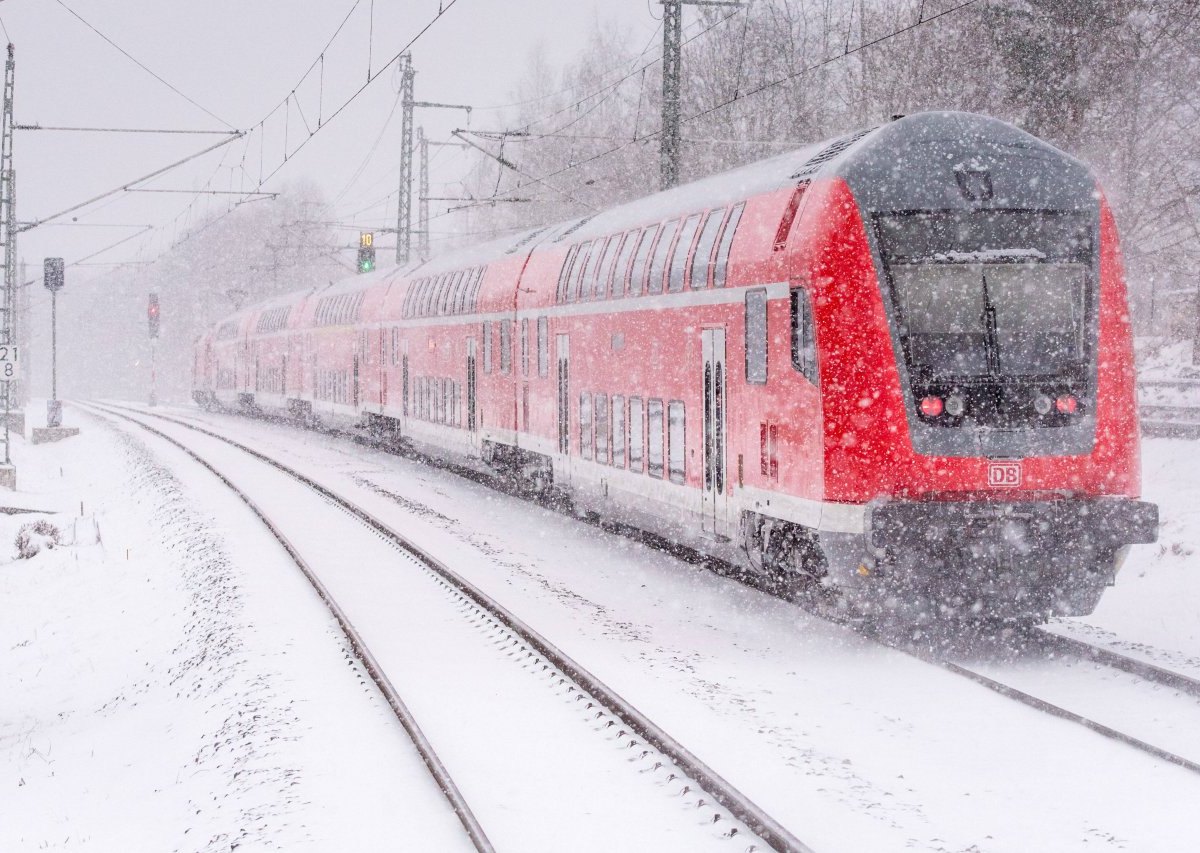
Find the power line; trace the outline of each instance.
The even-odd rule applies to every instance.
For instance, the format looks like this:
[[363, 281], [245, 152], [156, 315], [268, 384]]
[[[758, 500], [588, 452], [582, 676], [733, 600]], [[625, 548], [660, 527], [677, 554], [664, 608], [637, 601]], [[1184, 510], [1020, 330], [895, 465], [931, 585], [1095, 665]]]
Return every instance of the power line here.
[[194, 106], [221, 123], [232, 129], [233, 125], [213, 113], [180, 90], [140, 61], [68, 6], [61, 0], [54, 0], [63, 8], [109, 44], [157, 80]]

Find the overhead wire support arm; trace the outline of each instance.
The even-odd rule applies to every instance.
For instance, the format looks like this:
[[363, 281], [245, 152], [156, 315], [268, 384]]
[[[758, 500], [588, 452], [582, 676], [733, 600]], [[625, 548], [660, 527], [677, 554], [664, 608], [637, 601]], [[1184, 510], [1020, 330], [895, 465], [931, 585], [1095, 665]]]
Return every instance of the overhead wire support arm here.
[[471, 147], [476, 149], [497, 162], [501, 165], [534, 182], [540, 184], [561, 195], [574, 203], [592, 210], [598, 210], [595, 206], [574, 197], [565, 191], [545, 181], [522, 170], [516, 165], [502, 156], [495, 154], [467, 139], [463, 134], [469, 131], [462, 129], [456, 129], [452, 131], [452, 135], [460, 139]]
[[50, 126], [33, 124], [29, 125], [14, 125], [14, 130], [25, 131], [93, 132], [155, 134], [225, 135], [230, 136], [240, 135], [241, 131], [235, 130], [168, 129], [148, 128], [120, 128], [98, 127]]

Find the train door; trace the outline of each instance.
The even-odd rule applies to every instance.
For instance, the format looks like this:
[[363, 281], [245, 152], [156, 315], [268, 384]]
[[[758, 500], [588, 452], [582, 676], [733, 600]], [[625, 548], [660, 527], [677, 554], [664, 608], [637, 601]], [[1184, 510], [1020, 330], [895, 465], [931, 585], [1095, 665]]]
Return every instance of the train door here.
[[558, 451], [564, 457], [562, 470], [563, 478], [569, 480], [570, 470], [569, 460], [570, 444], [570, 397], [569, 382], [570, 378], [569, 361], [569, 335], [559, 333], [556, 337], [557, 367], [557, 392], [556, 396]]
[[406, 339], [401, 342], [401, 392], [402, 396], [401, 403], [401, 410], [402, 428], [407, 430], [410, 411], [410, 404], [409, 400], [410, 390], [409, 362], [408, 347], [408, 340]]
[[466, 382], [467, 409], [466, 416], [466, 422], [470, 443], [473, 448], [478, 448], [478, 429], [479, 425], [477, 407], [477, 360], [476, 341], [474, 337], [467, 339]]
[[704, 329], [702, 334], [703, 376], [704, 476], [702, 498], [702, 530], [714, 536], [721, 533], [727, 510], [726, 472], [726, 384], [725, 329]]

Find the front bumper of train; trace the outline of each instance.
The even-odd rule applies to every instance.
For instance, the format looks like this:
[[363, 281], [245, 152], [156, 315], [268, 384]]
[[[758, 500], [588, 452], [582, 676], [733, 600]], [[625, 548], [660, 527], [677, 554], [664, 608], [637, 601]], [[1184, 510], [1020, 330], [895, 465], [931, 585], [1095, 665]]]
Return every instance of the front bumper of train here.
[[1151, 543], [1157, 540], [1158, 506], [1128, 498], [1067, 499], [1020, 502], [967, 501], [893, 501], [871, 507], [866, 514], [866, 556], [857, 571], [859, 586], [873, 587], [894, 604], [915, 604], [945, 613], [1019, 618], [1050, 615], [1085, 615], [1093, 611], [1104, 589], [1112, 583], [1129, 545]]

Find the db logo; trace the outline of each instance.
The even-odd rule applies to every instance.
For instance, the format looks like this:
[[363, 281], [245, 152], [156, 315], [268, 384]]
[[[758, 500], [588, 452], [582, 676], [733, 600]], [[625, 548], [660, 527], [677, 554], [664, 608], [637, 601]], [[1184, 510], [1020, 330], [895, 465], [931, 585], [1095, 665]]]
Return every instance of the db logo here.
[[1006, 488], [1019, 487], [1021, 483], [1021, 461], [1005, 461], [1003, 462], [990, 462], [988, 466], [988, 487]]

